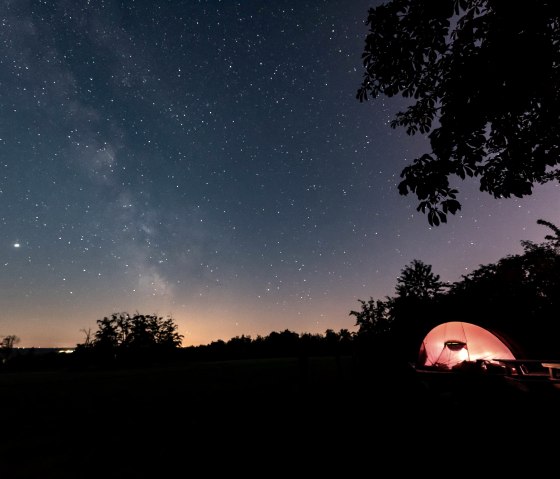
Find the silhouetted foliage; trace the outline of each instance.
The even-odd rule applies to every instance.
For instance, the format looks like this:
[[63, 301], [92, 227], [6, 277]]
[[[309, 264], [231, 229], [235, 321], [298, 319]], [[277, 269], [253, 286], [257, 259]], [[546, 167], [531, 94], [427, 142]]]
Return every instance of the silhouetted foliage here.
[[399, 191], [403, 196], [413, 192], [419, 200], [417, 210], [427, 214], [430, 226], [446, 222], [448, 213], [455, 214], [461, 207], [456, 190], [450, 185], [449, 178], [479, 177], [480, 189], [498, 198], [531, 195], [534, 185], [559, 179], [560, 145], [560, 83], [558, 39], [560, 35], [560, 2], [536, 0], [529, 3], [494, 0], [443, 0], [439, 1], [393, 0], [369, 10], [366, 24], [369, 28], [362, 57], [365, 73], [356, 97], [361, 101], [384, 95], [391, 97], [399, 94], [410, 101], [407, 109], [398, 113], [390, 127], [404, 127], [409, 135], [419, 133], [428, 136], [431, 152], [423, 154], [402, 170]]
[[254, 339], [246, 335], [234, 337], [227, 341], [221, 340], [214, 341], [206, 345], [192, 346], [182, 348], [182, 356], [192, 360], [218, 360], [241, 359], [274, 358], [288, 357], [303, 358], [314, 356], [326, 356], [353, 355], [354, 333], [342, 328], [338, 333], [332, 330], [327, 330], [324, 335], [307, 333], [299, 334], [287, 329], [282, 331], [273, 331], [267, 336], [258, 336]]
[[[539, 224], [549, 227], [555, 234], [545, 236], [545, 241], [539, 244], [522, 240], [523, 254], [509, 255], [492, 264], [482, 265], [458, 281], [447, 286], [439, 281], [439, 276], [432, 273], [430, 266], [416, 260], [404, 268], [398, 280], [396, 296], [376, 301], [372, 298], [367, 302], [360, 300], [362, 311], [349, 313], [356, 316], [356, 324], [359, 328], [357, 342], [365, 342], [372, 348], [380, 348], [378, 356], [392, 361], [394, 356], [399, 360], [415, 361], [423, 337], [432, 327], [447, 321], [465, 321], [487, 328], [505, 341], [514, 351], [517, 358], [560, 358], [560, 321], [557, 316], [560, 309], [560, 245], [557, 226], [539, 219]], [[388, 349], [392, 351], [392, 355], [386, 355]]]
[[178, 326], [171, 317], [163, 318], [156, 315], [148, 315], [137, 313], [133, 315], [124, 312], [122, 313], [115, 313], [110, 316], [97, 320], [98, 329], [91, 340], [89, 330], [86, 334], [86, 342], [78, 346], [76, 350], [77, 354], [93, 354], [95, 358], [109, 362], [114, 361], [127, 362], [131, 363], [163, 357], [181, 346], [183, 337], [178, 331]]
[[411, 361], [415, 359], [417, 342], [417, 338], [433, 320], [436, 308], [439, 304], [439, 296], [444, 288], [444, 284], [440, 281], [440, 277], [432, 272], [432, 267], [415, 258], [411, 263], [403, 268], [397, 280], [395, 297], [387, 297], [383, 300], [374, 300], [371, 296], [369, 301], [358, 300], [362, 306], [361, 312], [351, 311], [350, 315], [356, 316], [356, 324], [359, 328], [357, 337], [360, 354], [372, 356], [385, 361]]
[[[560, 357], [560, 321], [557, 316], [560, 309], [560, 251], [556, 237], [548, 235], [543, 243], [537, 244], [527, 241], [522, 242], [524, 253], [516, 255], [509, 255], [494, 264], [481, 265], [479, 268], [452, 285], [448, 299], [448, 308], [456, 310], [458, 315], [465, 320], [469, 317], [477, 319], [481, 325], [503, 334], [517, 344], [519, 354], [523, 356]], [[540, 220], [538, 224], [554, 225]]]
[[355, 325], [359, 327], [356, 337], [356, 342], [355, 351], [358, 357], [362, 360], [372, 360], [376, 361], [383, 360], [392, 353], [389, 352], [393, 344], [392, 340], [393, 322], [392, 307], [393, 299], [388, 297], [384, 300], [375, 300], [371, 296], [368, 301], [357, 299], [361, 305], [361, 311], [351, 310], [349, 314], [355, 317]]
[[[546, 226], [551, 229], [554, 234], [549, 234], [545, 235], [545, 239], [546, 243], [542, 246], [549, 248], [554, 248], [558, 250], [560, 247], [560, 228], [548, 221], [542, 219], [538, 219], [537, 224]], [[529, 246], [531, 242], [521, 242], [528, 246]]]
[[3, 364], [6, 364], [13, 355], [15, 345], [20, 342], [20, 338], [15, 335], [8, 335], [3, 337], [0, 343], [0, 350], [1, 360]]
[[443, 290], [445, 285], [440, 280], [440, 276], [432, 273], [432, 266], [426, 264], [420, 260], [414, 259], [411, 263], [404, 268], [397, 279], [396, 291], [397, 297], [402, 299], [407, 298], [411, 298], [420, 300], [425, 299], [433, 299]]
[[374, 300], [371, 296], [368, 301], [357, 299], [361, 304], [361, 311], [356, 311], [352, 310], [349, 314], [355, 316], [356, 320], [356, 324], [359, 328], [358, 334], [363, 337], [366, 336], [371, 338], [380, 337], [384, 337], [390, 332], [391, 328], [392, 318], [390, 314], [392, 307], [392, 299], [388, 298], [385, 300]]
[[[399, 356], [408, 361], [416, 360], [416, 348], [418, 344], [418, 337], [423, 336], [427, 330], [433, 326], [438, 316], [442, 296], [446, 285], [440, 281], [440, 276], [434, 273], [431, 266], [415, 258], [411, 263], [403, 268], [397, 280], [396, 295], [392, 301], [392, 314], [394, 318], [392, 332], [395, 339], [395, 348]], [[414, 318], [411, 322], [410, 318]]]

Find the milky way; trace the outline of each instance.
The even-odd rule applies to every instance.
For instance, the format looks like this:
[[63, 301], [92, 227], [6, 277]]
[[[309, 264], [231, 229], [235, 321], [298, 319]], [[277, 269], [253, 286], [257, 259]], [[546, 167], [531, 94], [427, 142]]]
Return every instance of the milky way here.
[[367, 30], [364, 22], [372, 1], [134, 1], [2, 1], [0, 56], [0, 244], [2, 249], [0, 335], [18, 334], [22, 346], [75, 346], [102, 316], [124, 311], [174, 317], [187, 346], [245, 334], [253, 337], [287, 329], [301, 333], [356, 328], [349, 312], [359, 306], [356, 299], [392, 295], [399, 271], [414, 258], [429, 263], [444, 281], [455, 281], [478, 266], [520, 251], [521, 239], [541, 241], [547, 232], [535, 220], [559, 221], [557, 187], [543, 187], [526, 200], [498, 200], [477, 191], [477, 184], [460, 184], [463, 209], [445, 225], [430, 229], [426, 217], [416, 212], [415, 198], [398, 196], [397, 186], [401, 169], [427, 147], [424, 140], [390, 128], [389, 123], [402, 101], [382, 98], [362, 104], [354, 97], [362, 79], [361, 54]]

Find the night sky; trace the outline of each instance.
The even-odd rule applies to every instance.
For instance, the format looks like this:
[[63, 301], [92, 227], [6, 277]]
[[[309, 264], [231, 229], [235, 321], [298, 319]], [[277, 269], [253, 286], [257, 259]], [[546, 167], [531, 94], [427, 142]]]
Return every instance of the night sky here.
[[354, 97], [362, 79], [361, 55], [367, 30], [365, 21], [373, 0], [276, 1], [4, 0], [0, 7], [0, 212], [1, 282], [0, 335], [16, 334], [25, 347], [72, 347], [85, 339], [82, 329], [96, 330], [96, 320], [115, 312], [155, 314], [176, 319], [185, 347], [246, 334], [254, 338], [287, 329], [300, 333], [324, 333], [327, 329], [356, 331], [351, 310], [360, 306], [357, 300], [393, 295], [398, 273], [415, 258], [432, 265], [443, 281], [455, 281], [479, 266], [521, 251], [520, 240], [542, 241], [549, 230], [536, 224], [537, 219], [560, 222], [558, 186], [539, 187], [530, 198], [498, 200], [478, 190], [478, 183], [458, 182], [463, 209], [444, 226], [429, 228], [427, 217], [416, 212], [416, 197], [399, 195], [396, 187], [402, 167], [427, 149], [425, 139], [391, 129], [388, 123], [403, 105], [402, 100], [382, 98], [362, 104]]

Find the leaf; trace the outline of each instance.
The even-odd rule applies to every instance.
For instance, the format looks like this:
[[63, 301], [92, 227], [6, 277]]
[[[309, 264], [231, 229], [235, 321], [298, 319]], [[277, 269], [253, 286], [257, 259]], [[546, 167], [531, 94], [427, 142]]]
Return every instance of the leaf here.
[[439, 218], [435, 210], [431, 210], [428, 214], [428, 221], [431, 226], [439, 226], [440, 222]]

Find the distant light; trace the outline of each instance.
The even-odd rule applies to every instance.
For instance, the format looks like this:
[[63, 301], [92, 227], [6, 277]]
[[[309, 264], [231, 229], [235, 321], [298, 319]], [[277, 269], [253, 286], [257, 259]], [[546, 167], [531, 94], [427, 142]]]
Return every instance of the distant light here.
[[20, 247], [20, 243], [15, 242], [13, 246], [15, 247], [13, 248], [19, 248]]

